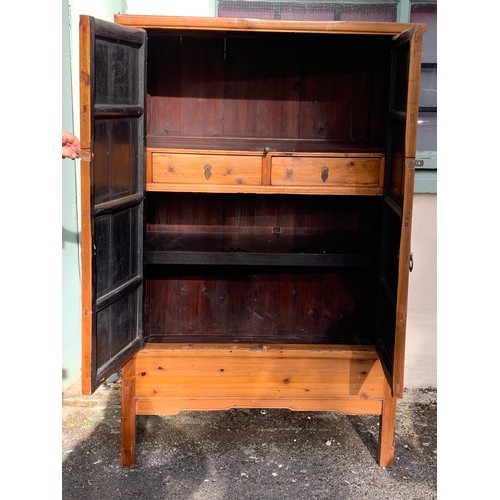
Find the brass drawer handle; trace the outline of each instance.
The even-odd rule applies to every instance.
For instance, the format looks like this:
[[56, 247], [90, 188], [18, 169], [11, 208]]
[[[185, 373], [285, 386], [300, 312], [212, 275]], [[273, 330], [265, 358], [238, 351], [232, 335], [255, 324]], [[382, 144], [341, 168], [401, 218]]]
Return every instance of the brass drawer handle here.
[[211, 175], [211, 168], [212, 168], [210, 164], [205, 164], [204, 167], [204, 175], [207, 181], [209, 179]]
[[327, 166], [323, 166], [321, 170], [321, 178], [323, 182], [326, 182], [327, 178], [328, 180], [329, 170]]

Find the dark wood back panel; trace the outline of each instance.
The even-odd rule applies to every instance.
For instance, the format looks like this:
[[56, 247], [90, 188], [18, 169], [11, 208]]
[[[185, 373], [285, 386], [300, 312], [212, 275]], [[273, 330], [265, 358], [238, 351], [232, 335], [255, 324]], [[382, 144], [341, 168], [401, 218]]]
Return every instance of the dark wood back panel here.
[[145, 291], [145, 315], [144, 334], [147, 341], [162, 342], [255, 342], [350, 343], [368, 343], [373, 332], [376, 314], [373, 296], [376, 290], [376, 271], [372, 269], [366, 270], [321, 270], [315, 273], [305, 268], [263, 268], [224, 266], [212, 268], [209, 275], [203, 267], [190, 266], [180, 267], [154, 266], [148, 270]]
[[378, 237], [381, 201], [378, 197], [313, 195], [275, 195], [216, 193], [148, 193], [147, 204], [147, 231], [176, 230], [183, 232], [219, 232], [236, 231], [240, 233], [272, 233], [275, 228], [280, 228], [282, 234], [293, 232], [299, 235], [309, 235], [349, 233], [356, 235], [364, 242], [371, 241], [372, 249], [378, 249]]
[[[327, 253], [376, 254], [379, 248], [381, 199], [372, 197], [348, 197], [297, 195], [213, 194], [179, 193], [149, 193], [147, 203], [148, 241], [163, 233], [174, 240], [183, 234], [206, 234], [207, 254], [220, 249], [209, 246], [215, 239], [209, 235], [231, 234], [242, 236], [272, 236], [277, 231], [295, 236], [301, 247], [290, 250], [269, 248], [267, 252], [293, 252], [286, 266], [225, 265], [210, 266], [194, 265], [148, 265], [145, 291], [145, 336], [151, 341], [233, 341], [366, 343], [374, 326], [376, 306], [372, 296], [376, 291], [378, 273], [375, 264], [355, 267], [306, 267], [293, 264], [293, 254], [323, 253], [317, 246], [318, 239], [323, 241]], [[196, 248], [174, 248], [186, 251], [202, 252], [203, 238], [198, 238]], [[234, 251], [251, 257], [252, 248], [242, 249], [235, 245]]]
[[382, 36], [373, 37], [369, 45], [361, 35], [331, 35], [280, 33], [271, 34], [213, 33], [195, 31], [172, 34], [153, 32], [149, 34], [148, 89], [148, 134], [152, 136], [173, 137], [277, 138], [346, 141], [371, 145], [383, 145], [386, 130], [388, 65], [387, 49], [390, 37]]

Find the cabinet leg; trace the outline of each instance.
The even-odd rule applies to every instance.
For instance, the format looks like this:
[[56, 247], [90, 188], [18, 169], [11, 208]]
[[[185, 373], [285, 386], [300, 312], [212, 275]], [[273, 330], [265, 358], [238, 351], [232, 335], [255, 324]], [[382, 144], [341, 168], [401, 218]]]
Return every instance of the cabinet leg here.
[[390, 386], [386, 383], [385, 396], [382, 408], [382, 413], [380, 417], [379, 434], [379, 465], [382, 467], [391, 467], [394, 462], [394, 444], [396, 415], [396, 399], [391, 394]]
[[136, 416], [135, 393], [135, 356], [123, 366], [122, 370], [121, 415], [121, 465], [124, 467], [133, 467], [135, 463], [136, 429]]

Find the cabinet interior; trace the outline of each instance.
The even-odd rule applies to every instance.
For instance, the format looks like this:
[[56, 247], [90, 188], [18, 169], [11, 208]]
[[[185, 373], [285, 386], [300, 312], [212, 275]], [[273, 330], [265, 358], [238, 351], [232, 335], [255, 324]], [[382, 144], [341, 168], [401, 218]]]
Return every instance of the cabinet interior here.
[[271, 151], [325, 152], [342, 151], [384, 152], [386, 137], [390, 37], [386, 35], [371, 36], [350, 34], [276, 33], [181, 30], [151, 30], [148, 35], [147, 112], [147, 146], [156, 147], [259, 151], [267, 148]]
[[381, 199], [377, 197], [286, 195], [175, 193], [149, 193], [147, 201], [146, 265], [144, 334], [147, 341], [162, 342], [229, 341], [238, 342], [335, 343], [364, 344], [373, 342], [376, 316], [376, 300], [380, 243]]
[[[382, 209], [381, 197], [291, 194], [148, 192], [146, 203], [146, 265], [144, 303], [144, 338], [146, 342], [237, 342], [374, 344], [376, 327]], [[345, 34], [334, 36], [326, 34], [274, 33], [149, 29], [148, 38], [146, 147], [184, 150], [297, 153], [386, 153], [390, 39], [387, 35], [370, 36]]]

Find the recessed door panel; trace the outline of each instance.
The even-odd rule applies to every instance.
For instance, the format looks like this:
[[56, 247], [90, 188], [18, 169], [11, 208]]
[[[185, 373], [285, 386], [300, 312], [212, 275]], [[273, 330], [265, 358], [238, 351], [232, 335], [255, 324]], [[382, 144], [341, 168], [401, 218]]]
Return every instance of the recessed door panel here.
[[418, 97], [420, 66], [420, 48], [422, 33], [421, 28], [412, 28], [393, 38], [391, 53], [391, 82], [389, 106], [387, 161], [384, 189], [384, 204], [382, 222], [381, 254], [379, 292], [379, 307], [377, 335], [377, 345], [395, 397], [402, 397], [404, 388], [404, 359], [410, 255], [410, 246], [414, 180], [415, 139], [418, 111]]
[[105, 379], [118, 370], [123, 364], [142, 344], [144, 195], [144, 126], [146, 33], [142, 30], [127, 28], [82, 15], [80, 23], [82, 183], [82, 392], [88, 394], [94, 391]]

